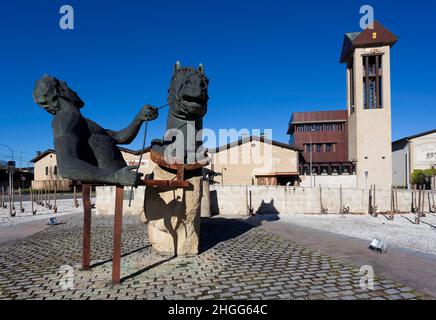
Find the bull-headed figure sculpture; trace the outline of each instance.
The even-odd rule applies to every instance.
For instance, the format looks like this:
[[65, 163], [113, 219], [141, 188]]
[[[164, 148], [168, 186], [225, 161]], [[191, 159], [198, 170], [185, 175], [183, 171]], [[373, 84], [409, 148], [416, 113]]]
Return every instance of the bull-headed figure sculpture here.
[[163, 140], [152, 140], [151, 158], [160, 165], [164, 163], [174, 165], [187, 164], [196, 165], [204, 165], [207, 161], [202, 143], [201, 131], [203, 128], [203, 118], [207, 111], [208, 93], [208, 79], [205, 75], [204, 69], [201, 63], [198, 68], [188, 67], [182, 67], [180, 62], [176, 62], [172, 79], [170, 85], [168, 99], [169, 108], [166, 132]]

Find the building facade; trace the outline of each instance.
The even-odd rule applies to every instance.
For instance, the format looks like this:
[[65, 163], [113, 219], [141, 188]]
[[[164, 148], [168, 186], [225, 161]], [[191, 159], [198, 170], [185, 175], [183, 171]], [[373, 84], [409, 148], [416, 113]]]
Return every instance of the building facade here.
[[329, 111], [309, 112], [294, 112], [289, 123], [287, 134], [290, 135], [289, 143], [294, 145], [303, 150], [301, 154], [301, 158], [299, 171], [301, 175], [308, 175], [311, 167], [313, 175], [352, 173], [354, 170], [354, 164], [348, 161], [348, 128], [347, 121], [348, 117], [347, 110], [333, 110]]
[[[78, 184], [75, 182], [61, 177], [58, 172], [57, 161], [55, 150], [49, 149], [41, 153], [38, 153], [36, 157], [31, 160], [34, 164], [34, 178], [32, 182], [32, 187], [38, 190], [42, 189], [53, 190], [55, 188], [60, 191], [66, 191], [71, 189], [73, 185]], [[149, 148], [145, 148], [143, 152], [140, 150], [136, 151], [120, 147], [119, 148], [124, 159], [129, 166], [139, 165], [140, 154], [144, 152], [140, 165], [139, 172], [146, 174], [151, 173], [156, 164], [150, 160], [150, 155]]]
[[235, 142], [213, 149], [209, 149], [210, 163], [205, 168], [206, 173], [209, 174], [211, 184], [224, 185], [293, 185], [299, 182], [299, 155], [302, 150], [295, 146], [254, 136], [242, 138]]
[[392, 185], [391, 122], [391, 91], [390, 68], [390, 57], [391, 47], [397, 42], [397, 37], [375, 20], [373, 29], [367, 29], [361, 32], [347, 33], [344, 38], [340, 63], [346, 64], [347, 82], [348, 137], [348, 160], [356, 162], [357, 187], [361, 189], [368, 189], [372, 184], [378, 188], [389, 189]]
[[[411, 188], [410, 178], [414, 170], [422, 170], [436, 168], [436, 129], [421, 133], [400, 139], [392, 143], [393, 175], [393, 184], [394, 186]], [[433, 180], [433, 188], [435, 188], [436, 184]]]
[[[299, 153], [303, 150], [288, 144], [269, 140], [259, 137], [247, 137], [215, 149], [208, 149], [210, 163], [206, 166], [204, 171], [213, 184], [238, 185], [281, 185], [299, 183]], [[31, 185], [36, 189], [53, 189], [56, 184], [57, 190], [68, 190], [76, 182], [61, 178], [57, 171], [56, 155], [54, 150], [50, 149], [37, 155], [33, 160], [35, 171], [35, 178]], [[143, 153], [139, 173], [150, 174], [157, 165], [150, 158], [150, 148], [136, 151], [119, 147], [124, 159], [129, 166], [138, 165], [141, 153]]]

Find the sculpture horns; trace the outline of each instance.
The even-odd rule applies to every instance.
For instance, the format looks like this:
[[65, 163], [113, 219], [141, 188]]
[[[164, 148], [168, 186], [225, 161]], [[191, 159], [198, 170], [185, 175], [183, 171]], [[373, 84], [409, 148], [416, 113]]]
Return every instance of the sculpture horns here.
[[181, 68], [181, 64], [180, 61], [176, 61], [174, 68], [174, 72], [178, 72]]

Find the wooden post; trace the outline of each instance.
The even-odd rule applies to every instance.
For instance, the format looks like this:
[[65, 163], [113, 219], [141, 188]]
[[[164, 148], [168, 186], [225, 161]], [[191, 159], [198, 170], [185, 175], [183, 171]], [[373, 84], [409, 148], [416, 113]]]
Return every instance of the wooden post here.
[[57, 184], [55, 181], [54, 192], [54, 199], [53, 212], [56, 213], [57, 213]]
[[391, 190], [391, 212], [392, 214], [395, 210], [395, 205], [394, 192], [394, 188], [392, 185]]
[[344, 213], [343, 208], [343, 198], [342, 189], [342, 185], [340, 185], [340, 211], [339, 209], [340, 214], [343, 214]]
[[13, 189], [9, 188], [8, 196], [9, 208], [9, 212], [11, 217], [14, 217], [15, 215], [13, 205]]
[[414, 202], [415, 202], [414, 191], [414, 187], [413, 185], [411, 189], [412, 200], [411, 209], [413, 213], [415, 207]]
[[394, 208], [395, 212], [399, 212], [398, 205], [398, 197], [397, 188], [395, 188], [394, 191], [394, 196], [395, 210]]
[[50, 209], [52, 209], [51, 199], [50, 194], [51, 196], [51, 186], [49, 190], [48, 188], [47, 195], [48, 205], [48, 209], [52, 210]]
[[323, 208], [322, 193], [322, 189], [321, 184], [319, 185], [320, 199], [319, 197], [320, 201], [320, 213], [323, 214]]
[[420, 223], [421, 209], [421, 186], [419, 186], [418, 189], [418, 207], [416, 215], [416, 219], [415, 220], [416, 224], [419, 224]]
[[371, 189], [369, 189], [369, 193], [368, 206], [368, 213], [372, 215], [373, 215], [372, 208], [372, 193]]
[[22, 202], [22, 196], [21, 187], [18, 188], [19, 192], [19, 198], [20, 212], [23, 213], [24, 211], [23, 205]]
[[34, 208], [34, 201], [33, 190], [34, 189], [30, 188], [30, 196], [31, 206], [32, 214], [35, 215], [36, 211]]
[[112, 271], [112, 284], [120, 284], [120, 272], [121, 258], [122, 224], [123, 203], [124, 193], [124, 188], [121, 186], [116, 186], [115, 205], [114, 231], [113, 238], [113, 248]]
[[74, 204], [73, 202], [74, 207], [78, 208], [79, 206], [77, 199], [76, 186], [73, 187], [74, 193]]
[[91, 209], [90, 192], [91, 186], [88, 184], [83, 184], [82, 187], [82, 191], [83, 209], [84, 213], [83, 234], [83, 247], [82, 266], [82, 270], [90, 270], [90, 261], [91, 239]]
[[422, 186], [422, 203], [421, 208], [422, 212], [422, 216], [425, 217], [425, 213], [424, 215], [425, 209], [425, 186]]
[[431, 197], [433, 204], [433, 212], [436, 212], [436, 206], [434, 202], [434, 193], [432, 189], [431, 193]]
[[1, 198], [1, 208], [4, 209], [5, 207], [4, 191], [4, 186], [2, 186], [1, 189], [2, 189]]
[[16, 214], [15, 200], [14, 196], [15, 198], [15, 193], [14, 195], [15, 191], [14, 188], [12, 188], [11, 197], [12, 204], [11, 204], [13, 212], [13, 216], [17, 215]]

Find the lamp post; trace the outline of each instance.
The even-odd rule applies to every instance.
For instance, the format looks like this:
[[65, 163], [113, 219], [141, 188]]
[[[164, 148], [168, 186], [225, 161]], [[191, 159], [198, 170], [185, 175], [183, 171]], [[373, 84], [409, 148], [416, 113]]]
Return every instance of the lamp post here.
[[2, 146], [6, 147], [11, 153], [11, 161], [8, 162], [9, 183], [9, 191], [10, 195], [12, 194], [13, 182], [13, 174], [15, 170], [14, 155], [14, 153], [11, 147], [5, 144], [0, 144]]
[[11, 147], [5, 144], [0, 144], [0, 146], [4, 146], [4, 147], [8, 148], [11, 153], [11, 161], [14, 161], [14, 153]]

